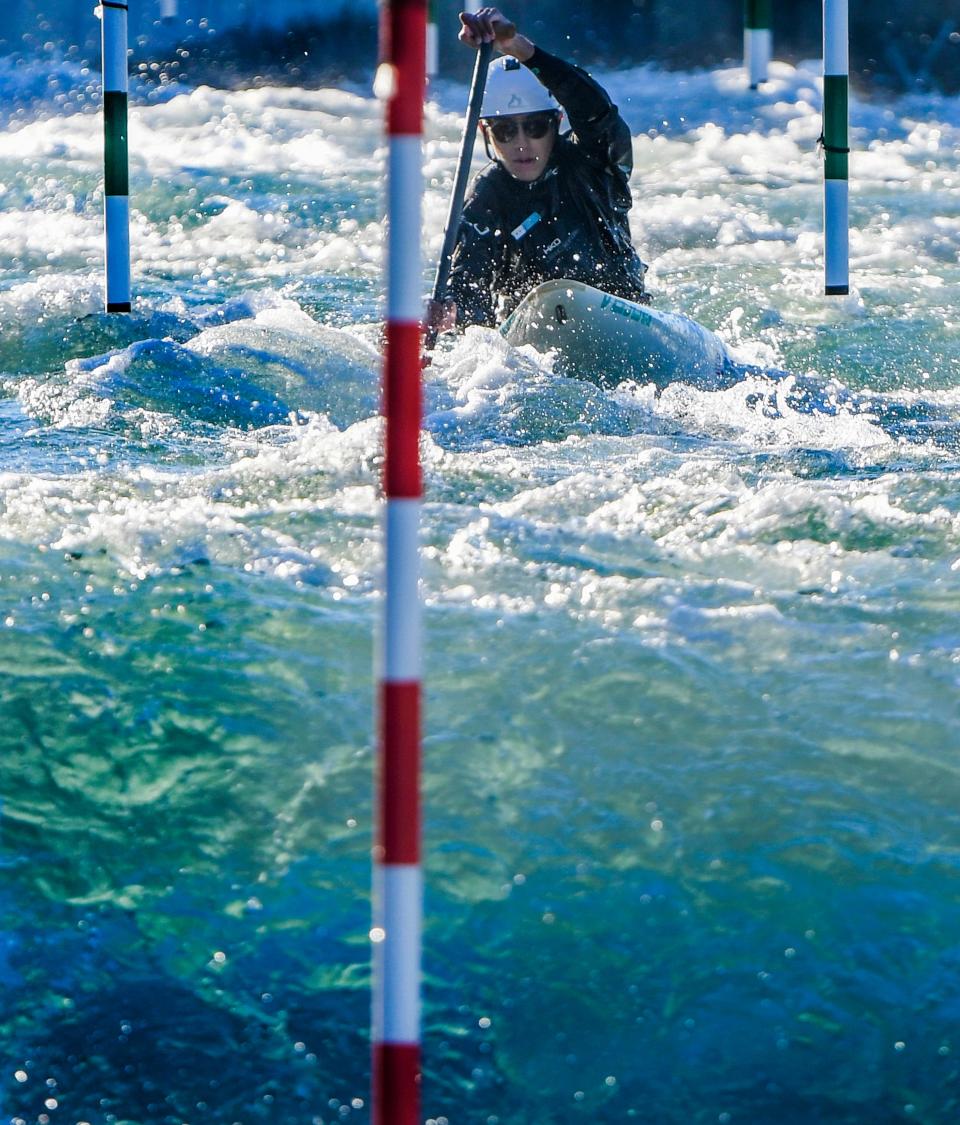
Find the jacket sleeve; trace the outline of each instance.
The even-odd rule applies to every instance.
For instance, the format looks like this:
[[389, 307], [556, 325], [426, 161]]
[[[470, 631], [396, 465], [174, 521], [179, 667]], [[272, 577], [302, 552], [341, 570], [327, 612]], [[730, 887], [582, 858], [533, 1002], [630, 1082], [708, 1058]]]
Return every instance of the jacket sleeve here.
[[465, 206], [453, 255], [446, 296], [457, 303], [457, 327], [461, 329], [468, 325], [477, 324], [494, 327], [497, 323], [494, 305], [495, 278], [501, 251], [501, 236], [494, 213], [483, 201], [483, 192], [475, 191]]
[[537, 47], [526, 65], [566, 111], [574, 135], [583, 152], [590, 160], [611, 170], [618, 170], [628, 181], [633, 167], [632, 141], [629, 128], [605, 90], [583, 70]]

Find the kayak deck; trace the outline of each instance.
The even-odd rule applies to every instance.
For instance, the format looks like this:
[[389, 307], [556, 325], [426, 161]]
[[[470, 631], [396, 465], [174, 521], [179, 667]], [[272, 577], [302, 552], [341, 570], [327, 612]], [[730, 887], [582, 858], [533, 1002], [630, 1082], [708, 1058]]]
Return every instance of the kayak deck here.
[[543, 283], [526, 296], [499, 330], [512, 346], [529, 344], [541, 352], [556, 352], [556, 369], [562, 374], [591, 380], [603, 386], [614, 386], [625, 380], [652, 382], [661, 387], [678, 380], [714, 384], [731, 361], [726, 348], [717, 336], [696, 322], [679, 314], [660, 311], [607, 293], [580, 282], [562, 279]]

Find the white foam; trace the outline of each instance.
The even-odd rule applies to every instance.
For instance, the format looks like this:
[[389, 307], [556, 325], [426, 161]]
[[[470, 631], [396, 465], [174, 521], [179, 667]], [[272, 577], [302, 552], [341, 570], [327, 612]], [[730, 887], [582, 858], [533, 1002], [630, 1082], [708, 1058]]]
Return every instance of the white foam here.
[[[948, 98], [851, 105], [854, 294], [830, 303], [822, 298], [820, 79], [813, 68], [775, 63], [761, 96], [747, 91], [741, 68], [667, 76], [651, 67], [603, 75], [634, 133], [633, 230], [642, 252], [656, 259], [650, 276], [660, 305], [690, 313], [719, 331], [741, 360], [810, 374], [822, 397], [804, 404], [801, 382], [750, 376], [721, 391], [628, 384], [613, 393], [557, 376], [549, 356], [508, 348], [496, 332], [478, 328], [442, 345], [429, 372], [423, 455], [431, 499], [429, 563], [441, 577], [429, 596], [504, 612], [552, 610], [659, 631], [679, 626], [684, 599], [670, 613], [650, 600], [671, 582], [670, 568], [735, 585], [747, 560], [774, 584], [829, 578], [860, 528], [902, 540], [914, 534], [958, 535], [953, 518], [936, 507], [920, 513], [874, 465], [951, 458], [933, 443], [908, 445], [845, 389], [880, 356], [896, 366], [950, 345], [956, 330], [960, 221], [955, 217], [960, 101]], [[206, 556], [292, 581], [328, 581], [365, 594], [376, 588], [382, 424], [376, 414], [380, 358], [368, 287], [364, 292], [366, 325], [343, 330], [319, 324], [288, 297], [299, 282], [379, 278], [386, 228], [382, 216], [383, 110], [374, 98], [337, 91], [196, 89], [131, 110], [134, 276], [146, 309], [174, 312], [197, 331], [183, 346], [151, 338], [108, 353], [102, 342], [49, 377], [12, 378], [25, 412], [64, 428], [115, 424], [124, 376], [152, 347], [168, 344], [172, 356], [273, 373], [288, 387], [328, 369], [328, 383], [295, 421], [247, 433], [221, 426], [216, 450], [228, 463], [188, 472], [123, 469], [52, 479], [17, 473], [5, 479], [3, 532], [78, 551], [103, 547], [137, 575]], [[0, 139], [5, 191], [0, 240], [6, 258], [23, 260], [0, 297], [3, 324], [84, 315], [102, 308], [101, 123], [96, 114], [79, 112], [16, 122]], [[440, 243], [462, 123], [463, 88], [437, 84], [427, 111], [424, 293]], [[145, 402], [122, 417], [146, 439], [184, 428], [173, 402]], [[820, 459], [850, 469], [871, 468], [871, 481], [805, 479], [790, 468]], [[919, 399], [891, 390], [888, 406], [956, 408], [959, 391], [941, 389]], [[321, 531], [269, 530], [270, 516], [304, 512], [331, 519]], [[770, 614], [763, 598], [746, 607], [703, 610], [703, 623]], [[337, 312], [362, 319], [348, 303]]]

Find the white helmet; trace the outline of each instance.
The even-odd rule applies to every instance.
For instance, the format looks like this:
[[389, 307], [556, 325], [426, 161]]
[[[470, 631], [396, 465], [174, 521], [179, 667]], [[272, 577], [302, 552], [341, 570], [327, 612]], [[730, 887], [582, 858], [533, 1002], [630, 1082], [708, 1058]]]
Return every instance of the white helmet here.
[[529, 69], [511, 56], [501, 56], [489, 65], [486, 85], [480, 117], [487, 118], [533, 113], [550, 110], [559, 111], [560, 105]]

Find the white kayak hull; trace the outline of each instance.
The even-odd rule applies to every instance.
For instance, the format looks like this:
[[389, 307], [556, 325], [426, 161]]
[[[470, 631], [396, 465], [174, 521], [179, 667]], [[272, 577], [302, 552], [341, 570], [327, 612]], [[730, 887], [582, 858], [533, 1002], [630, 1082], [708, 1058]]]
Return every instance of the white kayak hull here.
[[652, 382], [662, 387], [676, 380], [714, 386], [731, 361], [726, 348], [716, 335], [689, 318], [625, 300], [576, 281], [562, 279], [544, 283], [529, 293], [500, 328], [507, 341], [514, 346], [529, 344], [542, 353], [556, 352], [556, 370], [563, 374], [586, 379], [612, 387], [625, 380]]

